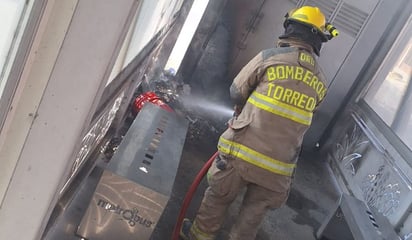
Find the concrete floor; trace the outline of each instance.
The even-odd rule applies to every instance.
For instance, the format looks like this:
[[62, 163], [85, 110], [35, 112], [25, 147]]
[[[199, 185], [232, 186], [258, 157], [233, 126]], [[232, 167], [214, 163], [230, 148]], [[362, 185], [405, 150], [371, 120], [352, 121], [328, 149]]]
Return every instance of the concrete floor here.
[[[310, 240], [315, 239], [315, 233], [325, 218], [332, 209], [338, 199], [337, 193], [331, 180], [325, 163], [325, 159], [322, 159], [314, 153], [303, 153], [299, 163], [292, 189], [286, 205], [279, 209], [273, 210], [268, 213], [262, 224], [257, 236], [256, 240]], [[196, 175], [203, 165], [216, 150], [214, 145], [209, 145], [204, 142], [186, 142], [180, 165], [174, 187], [173, 194], [164, 212], [162, 217], [153, 233], [151, 240], [170, 239], [178, 213], [186, 192]], [[236, 217], [242, 197], [240, 195], [228, 210], [228, 216], [216, 240], [223, 240], [227, 239], [228, 233]], [[187, 217], [193, 219], [207, 185], [205, 179], [200, 185], [196, 194], [187, 212]]]
[[[335, 204], [338, 198], [336, 190], [326, 167], [325, 159], [314, 153], [303, 153], [299, 162], [292, 189], [287, 204], [280, 208], [269, 212], [261, 225], [256, 240], [315, 240], [315, 233]], [[168, 203], [152, 235], [151, 240], [164, 240], [171, 239], [172, 234], [180, 208], [186, 193], [194, 178], [205, 163], [216, 150], [216, 144], [219, 134], [212, 134], [201, 138], [187, 138], [183, 151], [172, 194]], [[83, 215], [86, 210], [95, 187], [98, 182], [103, 169], [108, 160], [98, 155], [97, 166], [82, 183], [68, 205], [61, 208], [59, 214], [51, 224], [43, 239], [48, 240], [77, 240], [80, 238], [74, 235]], [[225, 240], [234, 221], [241, 201], [241, 195], [228, 210], [228, 216], [216, 240]], [[204, 179], [200, 185], [187, 212], [187, 217], [193, 220], [207, 184]]]

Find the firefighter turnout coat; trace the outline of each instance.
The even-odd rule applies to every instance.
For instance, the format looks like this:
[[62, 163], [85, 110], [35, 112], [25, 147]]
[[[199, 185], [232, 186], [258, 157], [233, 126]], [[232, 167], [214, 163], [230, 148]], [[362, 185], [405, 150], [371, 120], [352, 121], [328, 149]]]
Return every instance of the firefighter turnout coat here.
[[230, 93], [233, 100], [242, 107], [241, 113], [230, 121], [229, 127], [221, 136], [218, 143], [218, 151], [230, 161], [233, 166], [246, 181], [251, 182], [277, 192], [284, 192], [289, 190], [292, 177], [294, 173], [304, 134], [311, 124], [314, 111], [325, 96], [327, 91], [325, 79], [310, 45], [297, 41], [286, 39], [279, 42], [278, 47], [262, 51], [247, 64], [239, 73], [234, 80], [230, 88]]

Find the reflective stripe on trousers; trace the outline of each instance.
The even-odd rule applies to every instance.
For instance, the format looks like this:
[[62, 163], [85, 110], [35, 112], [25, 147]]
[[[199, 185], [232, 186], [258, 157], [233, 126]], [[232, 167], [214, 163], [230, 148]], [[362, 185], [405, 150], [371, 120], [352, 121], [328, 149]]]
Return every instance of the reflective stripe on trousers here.
[[273, 98], [266, 96], [255, 91], [249, 96], [248, 102], [256, 107], [276, 115], [289, 119], [307, 126], [311, 124], [313, 113], [298, 108], [281, 102]]
[[205, 233], [199, 229], [196, 223], [196, 221], [194, 221], [190, 230], [190, 240], [214, 240], [215, 237], [216, 236]]
[[223, 153], [228, 154], [241, 159], [247, 162], [267, 170], [274, 173], [287, 176], [292, 176], [295, 168], [297, 164], [289, 164], [269, 157], [241, 144], [220, 137], [219, 141], [218, 146], [219, 151]]
[[245, 181], [229, 161], [226, 170], [221, 170], [216, 167], [215, 161], [209, 170], [210, 174], [209, 186], [205, 192], [204, 197], [198, 211], [190, 232], [190, 240], [212, 240], [219, 231], [224, 221], [230, 213], [227, 211], [230, 205], [236, 198], [241, 191], [246, 187], [246, 191], [243, 196], [242, 204], [239, 208], [239, 213], [236, 217], [234, 224], [230, 232], [230, 240], [250, 240], [255, 239], [260, 224], [267, 210], [277, 208], [284, 204], [287, 198], [288, 192], [277, 192], [249, 182]]

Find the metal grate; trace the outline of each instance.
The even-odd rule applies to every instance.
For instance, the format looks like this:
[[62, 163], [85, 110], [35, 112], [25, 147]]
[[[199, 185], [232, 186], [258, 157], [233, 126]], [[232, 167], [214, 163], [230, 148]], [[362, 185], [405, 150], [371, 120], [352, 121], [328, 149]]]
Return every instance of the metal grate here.
[[344, 2], [336, 15], [336, 16], [334, 20], [334, 25], [339, 29], [346, 32], [352, 36], [355, 37], [358, 35], [364, 24], [368, 16], [368, 14], [353, 6], [349, 4], [345, 3]]
[[144, 157], [142, 161], [145, 165], [150, 166], [153, 160], [160, 142], [164, 134], [163, 134], [167, 126], [168, 117], [166, 116], [162, 116], [160, 120], [159, 124], [155, 131], [154, 135], [148, 147], [146, 150]]

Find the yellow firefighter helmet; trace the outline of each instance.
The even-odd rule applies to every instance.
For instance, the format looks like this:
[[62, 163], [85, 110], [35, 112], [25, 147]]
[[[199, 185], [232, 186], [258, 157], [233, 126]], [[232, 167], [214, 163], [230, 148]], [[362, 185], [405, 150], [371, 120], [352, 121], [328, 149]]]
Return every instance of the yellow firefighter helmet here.
[[326, 20], [324, 15], [318, 7], [306, 6], [304, 6], [299, 8], [291, 10], [286, 16], [287, 20], [291, 21], [295, 21], [301, 23], [309, 25], [312, 27], [314, 27], [321, 32], [325, 31]]
[[[339, 31], [330, 23], [327, 23], [325, 16], [322, 12], [318, 7], [308, 6], [303, 6], [297, 9], [293, 9], [286, 14], [285, 24], [284, 22], [285, 27], [291, 21], [303, 24], [317, 30], [316, 31], [320, 34], [324, 41], [330, 40], [330, 39], [339, 35]], [[330, 34], [326, 34], [327, 31]]]

